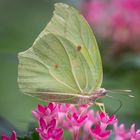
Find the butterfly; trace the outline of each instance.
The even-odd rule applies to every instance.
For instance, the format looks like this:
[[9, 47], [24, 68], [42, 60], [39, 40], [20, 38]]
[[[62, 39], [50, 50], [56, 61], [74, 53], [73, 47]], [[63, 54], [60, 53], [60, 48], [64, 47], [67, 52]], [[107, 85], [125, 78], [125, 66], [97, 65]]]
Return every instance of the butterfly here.
[[61, 103], [82, 104], [94, 103], [97, 99], [106, 95], [106, 90], [101, 87], [103, 77], [102, 64], [100, 54], [96, 40], [92, 30], [87, 22], [81, 14], [77, 10], [70, 6], [66, 4], [60, 3], [56, 3], [54, 13], [53, 11], [53, 16], [50, 21], [34, 42], [31, 48], [25, 51], [18, 54], [19, 63], [18, 68], [18, 82], [20, 90], [25, 94], [38, 98], [44, 101], [57, 102]]

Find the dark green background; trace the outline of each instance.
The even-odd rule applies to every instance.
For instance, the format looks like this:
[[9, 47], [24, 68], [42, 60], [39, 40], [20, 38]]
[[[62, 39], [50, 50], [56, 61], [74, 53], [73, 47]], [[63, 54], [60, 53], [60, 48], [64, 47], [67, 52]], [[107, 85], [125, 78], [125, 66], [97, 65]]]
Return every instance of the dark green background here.
[[[18, 52], [23, 51], [30, 47], [38, 35], [46, 25], [50, 19], [52, 15], [53, 10], [53, 6], [55, 2], [60, 2], [60, 0], [0, 0], [0, 136], [2, 132], [8, 133], [13, 130], [13, 129], [17, 131], [18, 135], [25, 134], [29, 134], [28, 129], [34, 128], [36, 124], [32, 121], [34, 121], [31, 112], [40, 102], [38, 100], [24, 95], [19, 91], [17, 83], [17, 63], [18, 65], [17, 54]], [[105, 42], [101, 41], [99, 37], [98, 40], [102, 56], [104, 68], [104, 77], [103, 86], [108, 89], [131, 89], [136, 97], [132, 99], [120, 94], [109, 94], [122, 101], [123, 105], [117, 114], [118, 118], [120, 118], [121, 123], [125, 122], [129, 127], [130, 123], [136, 122], [138, 127], [140, 128], [140, 94], [140, 58], [139, 54], [128, 53], [124, 54], [121, 58], [113, 60], [107, 55], [106, 51], [109, 50]], [[117, 101], [110, 98], [105, 98], [104, 100], [106, 107], [110, 113], [114, 111], [119, 105]], [[75, 6], [79, 6], [79, 1], [73, 0], [62, 0], [66, 3], [70, 3]]]

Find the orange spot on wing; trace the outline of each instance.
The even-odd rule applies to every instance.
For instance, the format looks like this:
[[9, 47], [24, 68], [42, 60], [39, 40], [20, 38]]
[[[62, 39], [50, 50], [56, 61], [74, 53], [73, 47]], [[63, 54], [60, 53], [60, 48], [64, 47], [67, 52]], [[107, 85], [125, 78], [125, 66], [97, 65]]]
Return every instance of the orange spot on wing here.
[[79, 44], [77, 47], [77, 51], [80, 51], [81, 50], [81, 46]]
[[55, 64], [54, 67], [56, 69], [60, 66], [57, 64]]

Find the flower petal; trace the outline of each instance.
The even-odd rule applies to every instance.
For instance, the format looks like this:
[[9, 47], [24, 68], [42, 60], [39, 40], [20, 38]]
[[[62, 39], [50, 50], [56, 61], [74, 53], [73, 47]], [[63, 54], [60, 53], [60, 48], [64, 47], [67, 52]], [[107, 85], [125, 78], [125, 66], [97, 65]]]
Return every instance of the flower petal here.
[[45, 122], [43, 118], [40, 118], [40, 126], [42, 130], [43, 128], [43, 130], [47, 128], [46, 122]]
[[11, 136], [11, 140], [16, 140], [16, 133], [17, 132], [13, 131]]
[[1, 138], [1, 140], [9, 140], [11, 139], [6, 136], [6, 135], [2, 135]]
[[45, 107], [39, 104], [38, 105], [38, 110], [42, 113], [44, 113], [46, 109], [45, 108]]

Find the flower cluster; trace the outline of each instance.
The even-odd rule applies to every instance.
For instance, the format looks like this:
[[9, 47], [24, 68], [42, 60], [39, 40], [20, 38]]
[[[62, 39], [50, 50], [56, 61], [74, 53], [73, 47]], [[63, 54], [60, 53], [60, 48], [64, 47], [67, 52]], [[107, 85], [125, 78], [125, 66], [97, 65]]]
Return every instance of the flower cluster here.
[[73, 105], [51, 103], [47, 105], [49, 106], [38, 105], [36, 109], [32, 111], [33, 115], [36, 119], [38, 121], [39, 127], [35, 129], [39, 134], [41, 139], [44, 140], [64, 140], [63, 133], [64, 130], [67, 130], [71, 135], [73, 140], [92, 140], [90, 139], [99, 140], [106, 140], [111, 137], [113, 136], [115, 140], [129, 140], [127, 139], [136, 140], [140, 140], [140, 132], [139, 130], [135, 131], [135, 125], [133, 124], [130, 129], [131, 130], [126, 130], [123, 124], [122, 124], [118, 126], [118, 122], [117, 118], [113, 115], [109, 116], [107, 113], [98, 111], [95, 113], [91, 108], [90, 110], [90, 106], [84, 105], [77, 107]]
[[[111, 138], [109, 137], [113, 137], [114, 140], [140, 140], [140, 130], [135, 130], [135, 124], [133, 124], [129, 130], [125, 129], [125, 128], [124, 124], [122, 124], [118, 125], [118, 121], [116, 117], [113, 115], [109, 116], [107, 113], [103, 112], [98, 112], [100, 111], [94, 112], [88, 105], [84, 105], [75, 107], [74, 105], [69, 104], [65, 104], [49, 103], [47, 106], [39, 105], [36, 109], [32, 111], [33, 116], [35, 117], [38, 122], [39, 127], [35, 129], [39, 134], [40, 138], [43, 140], [64, 140], [64, 130], [66, 130], [71, 134], [71, 138], [69, 139], [78, 140], [93, 140], [91, 139], [98, 140], [106, 140]], [[6, 135], [2, 135], [1, 139], [4, 140], [16, 140], [16, 133], [14, 130], [11, 135], [11, 137], [7, 137]]]
[[84, 0], [86, 1], [82, 4], [82, 8], [83, 14], [89, 23], [93, 26], [94, 26], [94, 29], [99, 35], [100, 36], [105, 39], [112, 39], [115, 47], [116, 45], [116, 49], [125, 49], [126, 47], [134, 51], [140, 50], [139, 44], [140, 42], [140, 27], [139, 29], [140, 21], [140, 0], [108, 0], [110, 1], [104, 0]]
[[10, 137], [9, 137], [4, 134], [1, 136], [1, 140], [16, 140], [16, 133], [17, 132], [13, 131]]
[[56, 140], [61, 140], [61, 138], [63, 134], [63, 129], [61, 128], [56, 127], [58, 126], [58, 121], [57, 121], [59, 113], [58, 115], [58, 105], [53, 103], [51, 103], [47, 106], [38, 105], [37, 110], [32, 111], [33, 115], [37, 120], [39, 124], [39, 128], [36, 128], [36, 131], [39, 132], [40, 136], [43, 140], [47, 140], [51, 139]]

